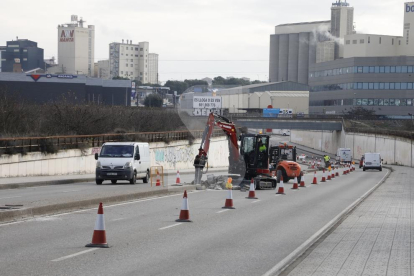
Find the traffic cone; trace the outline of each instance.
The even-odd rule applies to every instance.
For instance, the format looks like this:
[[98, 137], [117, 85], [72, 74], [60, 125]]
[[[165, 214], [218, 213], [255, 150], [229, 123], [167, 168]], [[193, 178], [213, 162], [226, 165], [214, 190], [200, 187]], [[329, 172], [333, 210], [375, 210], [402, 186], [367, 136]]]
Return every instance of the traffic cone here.
[[331, 172], [332, 174], [331, 175], [331, 179], [334, 179], [335, 177], [335, 171], [334, 173], [335, 169], [334, 167]]
[[180, 212], [179, 219], [175, 220], [178, 222], [192, 222], [189, 218], [189, 207], [187, 193], [185, 189], [183, 197], [181, 210]]
[[346, 167], [343, 167], [343, 175], [344, 175], [348, 174], [346, 172]]
[[257, 199], [257, 197], [255, 195], [255, 191], [254, 182], [253, 177], [251, 180], [249, 192], [249, 196], [245, 198], [250, 199]]
[[325, 169], [323, 169], [323, 173], [322, 177], [321, 182], [326, 182], [326, 174]]
[[233, 200], [232, 189], [230, 189], [232, 188], [228, 189], [228, 194], [225, 202], [225, 206], [221, 208], [226, 209], [236, 209], [233, 206]]
[[181, 183], [179, 171], [177, 169], [176, 182], [174, 185], [171, 186], [183, 186]]
[[156, 186], [161, 186], [160, 177], [159, 172], [160, 171], [156, 170], [157, 174], [156, 179]]
[[316, 172], [314, 172], [314, 176], [312, 184], [318, 184], [317, 181]]
[[303, 173], [301, 179], [300, 184], [300, 188], [306, 188], [305, 181], [305, 176]]
[[295, 175], [294, 180], [293, 187], [292, 188], [293, 190], [297, 190], [298, 188], [298, 183], [297, 178]]
[[327, 176], [327, 180], [330, 181], [331, 179], [331, 173], [328, 167]]
[[278, 190], [279, 191], [275, 194], [285, 195], [284, 189], [283, 178], [281, 175], [281, 180], [277, 183], [279, 187]]
[[93, 235], [91, 243], [86, 245], [86, 247], [92, 247], [107, 248], [109, 247], [106, 240], [106, 236], [104, 218], [103, 207], [101, 202], [99, 206]]
[[336, 171], [335, 176], [338, 177], [340, 176], [339, 170], [339, 166]]

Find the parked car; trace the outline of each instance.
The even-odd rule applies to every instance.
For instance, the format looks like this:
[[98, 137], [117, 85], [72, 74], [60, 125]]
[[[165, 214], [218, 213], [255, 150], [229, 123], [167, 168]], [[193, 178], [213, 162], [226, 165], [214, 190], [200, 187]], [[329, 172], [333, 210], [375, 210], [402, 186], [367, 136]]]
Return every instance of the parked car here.
[[363, 171], [365, 171], [368, 169], [376, 169], [380, 171], [382, 171], [382, 162], [381, 155], [378, 153], [366, 153], [364, 154]]
[[359, 168], [362, 168], [363, 167], [364, 159], [364, 155], [363, 155], [360, 160], [359, 163]]
[[100, 154], [96, 153], [94, 158], [97, 160], [96, 167], [96, 184], [98, 185], [102, 184], [104, 180], [110, 180], [114, 185], [119, 180], [124, 180], [129, 181], [130, 184], [135, 184], [137, 179], [142, 179], [144, 183], [148, 183], [149, 177], [150, 162], [149, 143], [123, 142], [109, 142], [103, 144]]

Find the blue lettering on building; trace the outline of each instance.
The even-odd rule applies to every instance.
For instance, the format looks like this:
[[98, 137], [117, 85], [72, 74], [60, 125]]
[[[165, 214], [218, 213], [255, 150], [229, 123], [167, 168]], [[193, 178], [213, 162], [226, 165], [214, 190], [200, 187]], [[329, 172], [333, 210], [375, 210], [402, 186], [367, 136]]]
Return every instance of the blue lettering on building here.
[[407, 5], [406, 6], [406, 12], [414, 12], [414, 5], [411, 6]]

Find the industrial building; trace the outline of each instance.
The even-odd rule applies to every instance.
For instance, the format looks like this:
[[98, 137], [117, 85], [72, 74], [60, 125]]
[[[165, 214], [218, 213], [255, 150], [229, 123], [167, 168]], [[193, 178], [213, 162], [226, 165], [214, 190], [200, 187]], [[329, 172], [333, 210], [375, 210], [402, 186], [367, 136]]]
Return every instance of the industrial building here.
[[94, 60], [95, 38], [95, 27], [91, 25], [84, 27], [85, 22], [81, 17], [79, 21], [77, 15], [71, 15], [71, 23], [58, 25], [58, 63], [60, 68], [60, 72], [64, 74], [82, 75], [93, 76], [94, 72]]
[[1, 62], [0, 68], [0, 72], [26, 72], [38, 68], [45, 69], [44, 56], [44, 50], [38, 47], [36, 42], [25, 39], [15, 39], [17, 40], [7, 41], [6, 46], [0, 48], [0, 58]]
[[127, 78], [145, 83], [158, 84], [158, 54], [149, 53], [149, 42], [140, 42], [137, 44], [133, 44], [131, 40], [122, 41], [122, 43], [114, 42], [109, 45], [109, 70], [111, 78], [118, 77], [122, 77]]
[[[210, 97], [215, 96], [221, 98], [221, 106], [220, 111], [222, 114], [233, 113], [245, 113], [251, 111], [259, 112], [270, 105], [274, 108], [293, 109], [294, 113], [309, 113], [309, 87], [303, 84], [291, 82], [280, 82], [278, 83], [268, 83], [256, 84], [238, 87], [229, 88], [217, 87], [208, 87], [209, 92], [195, 92], [190, 89], [181, 95], [179, 107], [181, 111], [184, 111], [191, 115], [196, 115], [195, 110], [193, 105], [194, 97]], [[196, 91], [199, 91], [199, 85]]]
[[[346, 2], [338, 1], [331, 6], [331, 21], [280, 25], [276, 27], [276, 34], [270, 37], [270, 74], [271, 80], [287, 79], [309, 84], [310, 88], [310, 103], [309, 114], [343, 114], [349, 112], [356, 107], [361, 107], [374, 110], [376, 115], [407, 115], [412, 112], [414, 97], [414, 45], [413, 38], [414, 12], [414, 2], [404, 3], [403, 8], [404, 16], [402, 29], [404, 35], [398, 36], [356, 33], [352, 26], [354, 9]], [[308, 74], [305, 81], [304, 75], [307, 70]], [[307, 58], [309, 67], [305, 67]], [[309, 33], [309, 40], [306, 39]]]
[[92, 103], [106, 105], [131, 106], [131, 81], [125, 80], [105, 80], [74, 75], [35, 74], [15, 73], [0, 73], [0, 74], [0, 93], [8, 93], [26, 102], [40, 104], [62, 100], [63, 96], [77, 103]]

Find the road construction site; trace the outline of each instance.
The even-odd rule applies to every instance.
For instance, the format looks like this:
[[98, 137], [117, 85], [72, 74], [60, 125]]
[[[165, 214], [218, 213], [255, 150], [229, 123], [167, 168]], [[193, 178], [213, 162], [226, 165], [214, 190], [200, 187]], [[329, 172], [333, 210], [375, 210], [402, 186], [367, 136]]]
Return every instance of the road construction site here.
[[[78, 275], [87, 273], [101, 275], [133, 274], [153, 275], [273, 275], [292, 272], [296, 275], [306, 275], [296, 272], [307, 270], [310, 276], [319, 268], [302, 267], [300, 256], [310, 256], [319, 238], [325, 239], [330, 232], [341, 228], [340, 224], [358, 204], [383, 183], [392, 185], [399, 168], [386, 169], [381, 172], [356, 170], [346, 175], [341, 174], [330, 181], [322, 182], [323, 172], [310, 170], [306, 165], [301, 165], [305, 171], [305, 188], [293, 189], [293, 181], [284, 184], [285, 195], [276, 194], [277, 190], [254, 191], [257, 199], [246, 199], [248, 192], [233, 190], [233, 209], [223, 209], [228, 195], [228, 190], [197, 190], [190, 184], [195, 175], [181, 173], [183, 186], [173, 186], [177, 177], [173, 174], [167, 177], [168, 187], [152, 187], [148, 184], [124, 185], [120, 183], [98, 186], [92, 182], [85, 182], [5, 190], [1, 190], [0, 205], [16, 205], [20, 210], [43, 206], [44, 210], [59, 203], [88, 200], [89, 204], [56, 210], [51, 207], [48, 211], [33, 217], [28, 216], [21, 220], [15, 217], [11, 221], [0, 224], [0, 238], [3, 253], [0, 258], [3, 275]], [[103, 201], [104, 219], [104, 229], [109, 248], [85, 248], [93, 236], [98, 204], [93, 200]], [[183, 190], [187, 190], [188, 210], [191, 223], [176, 222], [181, 212]], [[143, 194], [133, 199], [127, 197], [109, 200], [110, 196], [131, 194], [139, 192]], [[322, 156], [323, 152], [301, 147], [306, 155]], [[272, 143], [284, 142], [282, 137], [272, 137]], [[225, 171], [212, 171], [211, 174], [224, 175]], [[311, 184], [316, 176], [317, 184]], [[3, 210], [2, 213], [16, 210]]]

